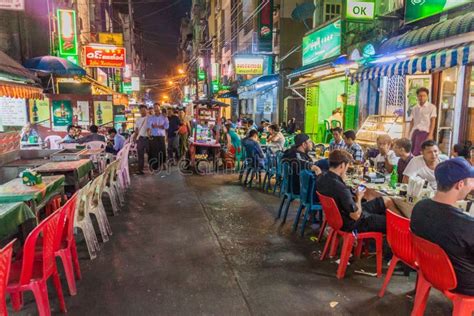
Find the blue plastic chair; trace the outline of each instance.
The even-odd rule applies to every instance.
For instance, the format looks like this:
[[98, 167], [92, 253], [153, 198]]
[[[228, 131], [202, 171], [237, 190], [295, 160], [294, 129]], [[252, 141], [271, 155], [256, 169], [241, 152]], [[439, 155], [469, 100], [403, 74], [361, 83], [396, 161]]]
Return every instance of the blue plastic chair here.
[[267, 192], [270, 190], [271, 181], [272, 179], [276, 174], [276, 166], [277, 168], [276, 156], [268, 147], [267, 149], [265, 159], [265, 174], [262, 186], [264, 191]]
[[295, 194], [294, 193], [292, 182], [292, 175], [290, 171], [290, 164], [287, 160], [282, 163], [282, 181], [281, 188], [282, 198], [279, 209], [277, 219], [278, 219], [283, 215], [282, 224], [286, 222], [286, 220], [289, 208], [292, 201], [299, 199], [299, 195]]
[[273, 194], [275, 195], [277, 191], [278, 188], [279, 190], [279, 196], [281, 196], [282, 176], [282, 167], [283, 153], [282, 151], [278, 151], [275, 156], [276, 160], [275, 171], [275, 182], [273, 188]]
[[301, 214], [304, 208], [305, 211], [301, 228], [301, 237], [303, 237], [306, 224], [311, 216], [319, 212], [320, 214], [320, 222], [322, 222], [322, 207], [316, 199], [315, 195], [316, 187], [316, 175], [312, 171], [306, 170], [301, 170], [300, 175], [300, 204], [294, 221], [293, 228], [293, 232], [296, 232]]
[[[242, 174], [245, 180], [244, 179], [243, 185], [251, 188], [253, 185], [253, 179], [258, 178], [259, 185], [261, 182], [261, 168], [259, 164], [259, 159], [255, 155], [252, 148], [247, 147], [243, 145], [246, 158], [244, 164], [244, 169]], [[239, 177], [240, 181], [243, 177]]]

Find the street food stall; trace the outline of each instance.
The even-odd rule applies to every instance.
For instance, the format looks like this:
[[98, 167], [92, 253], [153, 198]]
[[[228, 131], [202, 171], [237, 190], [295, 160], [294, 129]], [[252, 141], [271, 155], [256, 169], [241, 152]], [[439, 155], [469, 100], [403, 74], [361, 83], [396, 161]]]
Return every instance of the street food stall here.
[[220, 155], [221, 146], [219, 142], [220, 136], [220, 132], [222, 108], [229, 106], [228, 104], [213, 100], [201, 100], [194, 103], [194, 118], [192, 126], [192, 131], [189, 143], [189, 149], [188, 153], [189, 157], [189, 168], [193, 169], [200, 174], [208, 173], [210, 171], [217, 169], [217, 162]]

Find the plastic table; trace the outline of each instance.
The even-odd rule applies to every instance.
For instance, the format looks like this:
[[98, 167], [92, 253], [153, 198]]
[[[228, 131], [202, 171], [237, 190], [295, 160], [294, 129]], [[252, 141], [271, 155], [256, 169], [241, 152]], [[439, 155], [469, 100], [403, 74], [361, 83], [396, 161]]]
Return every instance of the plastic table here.
[[28, 221], [36, 219], [36, 217], [32, 210], [25, 203], [21, 202], [15, 202], [13, 203], [8, 203], [0, 204], [0, 240], [13, 235], [18, 231], [18, 228]]
[[74, 186], [74, 191], [80, 190], [81, 183], [86, 182], [91, 179], [91, 173], [94, 167], [93, 162], [89, 159], [81, 159], [74, 161], [64, 161], [50, 162], [35, 168], [35, 172], [36, 171], [44, 176], [51, 175], [65, 175], [65, 185]]

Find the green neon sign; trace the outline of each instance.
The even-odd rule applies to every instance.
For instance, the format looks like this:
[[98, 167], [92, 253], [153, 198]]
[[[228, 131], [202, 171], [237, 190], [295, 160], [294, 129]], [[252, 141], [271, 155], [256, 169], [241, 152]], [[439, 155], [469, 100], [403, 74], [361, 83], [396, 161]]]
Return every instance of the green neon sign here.
[[416, 21], [438, 14], [449, 10], [456, 7], [472, 2], [472, 0], [406, 0], [405, 9], [405, 23], [410, 23]]
[[321, 28], [311, 33], [303, 38], [302, 51], [303, 61], [302, 59], [303, 66], [311, 64], [336, 56], [340, 55], [341, 51], [341, 21], [338, 20]]
[[78, 55], [77, 35], [76, 20], [76, 12], [73, 10], [68, 10], [58, 9], [57, 12], [58, 29], [59, 45], [59, 56], [67, 56]]
[[121, 88], [121, 92], [127, 94], [131, 94], [132, 92], [132, 86], [131, 82], [122, 82]]
[[372, 21], [375, 16], [375, 0], [347, 0], [346, 7], [346, 19], [353, 21]]

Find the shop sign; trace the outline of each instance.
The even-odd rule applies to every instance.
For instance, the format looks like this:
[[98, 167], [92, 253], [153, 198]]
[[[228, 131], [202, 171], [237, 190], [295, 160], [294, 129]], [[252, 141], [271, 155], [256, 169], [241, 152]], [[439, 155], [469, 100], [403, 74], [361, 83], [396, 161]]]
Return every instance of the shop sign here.
[[77, 55], [72, 55], [68, 56], [60, 56], [77, 65], [79, 65], [79, 60]]
[[131, 90], [134, 91], [140, 91], [140, 78], [138, 77], [131, 77]]
[[262, 75], [263, 73], [263, 68], [264, 60], [263, 58], [247, 57], [235, 57], [234, 59], [235, 69], [235, 73], [239, 75]]
[[372, 21], [375, 16], [375, 0], [347, 0], [346, 7], [346, 19], [353, 21]]
[[46, 98], [42, 100], [36, 99], [29, 99], [29, 113], [30, 123], [35, 124], [40, 124], [41, 126], [50, 127], [50, 123], [51, 115], [49, 99]]
[[21, 11], [25, 10], [25, 1], [23, 0], [0, 0], [0, 10], [8, 10]]
[[85, 66], [90, 67], [120, 68], [125, 68], [125, 48], [121, 47], [101, 45], [102, 46], [89, 45], [84, 47], [85, 55], [85, 59], [86, 63]]
[[211, 85], [211, 89], [212, 93], [217, 93], [219, 90], [220, 83], [219, 80], [213, 80]]
[[24, 126], [27, 121], [27, 113], [26, 100], [24, 99], [5, 97], [0, 97], [0, 126]]
[[118, 46], [122, 46], [124, 45], [123, 34], [121, 33], [108, 33], [100, 32], [99, 31], [98, 36], [99, 43], [104, 44]]
[[94, 123], [98, 126], [99, 126], [113, 122], [113, 103], [109, 101], [94, 101]]
[[57, 12], [58, 29], [59, 45], [59, 53], [60, 57], [69, 56], [76, 56], [77, 59], [78, 51], [77, 39], [76, 16], [76, 12], [73, 10], [68, 10], [58, 9]]
[[341, 21], [338, 20], [319, 29], [311, 33], [303, 38], [302, 51], [303, 61], [302, 59], [303, 66], [315, 63], [332, 57], [337, 56], [341, 53]]
[[107, 73], [102, 70], [99, 67], [97, 70], [97, 78], [96, 78], [99, 83], [105, 86], [107, 86], [108, 82], [108, 77]]
[[405, 23], [409, 23], [423, 19], [440, 13], [445, 12], [453, 8], [472, 2], [472, 0], [406, 0], [405, 9]]
[[132, 86], [131, 82], [122, 82], [121, 91], [123, 93], [127, 94], [131, 94], [132, 92]]
[[273, 30], [273, 0], [259, 0], [258, 2], [260, 9], [258, 16], [258, 50], [261, 52], [272, 52]]
[[126, 64], [124, 69], [123, 72], [123, 81], [125, 82], [129, 82], [131, 81], [132, 73], [132, 69], [131, 64]]
[[67, 100], [56, 100], [52, 102], [53, 130], [66, 130], [68, 125], [72, 124], [73, 115], [73, 111], [71, 101]]

